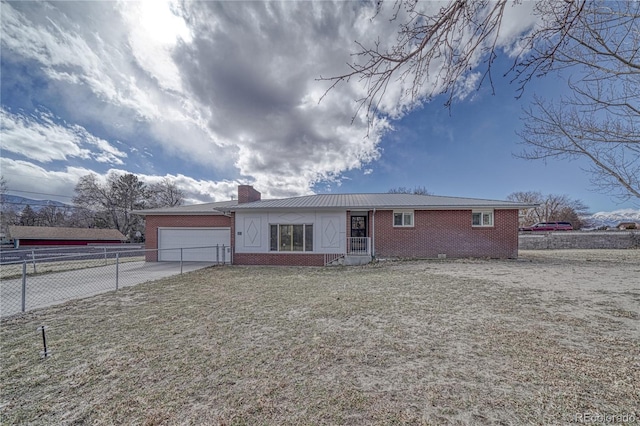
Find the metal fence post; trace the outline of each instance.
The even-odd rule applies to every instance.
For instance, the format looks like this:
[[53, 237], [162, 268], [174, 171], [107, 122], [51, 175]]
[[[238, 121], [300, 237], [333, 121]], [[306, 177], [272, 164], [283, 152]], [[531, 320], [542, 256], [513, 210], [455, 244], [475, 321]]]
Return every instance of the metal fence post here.
[[26, 312], [26, 274], [27, 266], [26, 261], [23, 262], [22, 275], [22, 305], [21, 303], [22, 312]]
[[116, 258], [116, 292], [119, 288], [119, 252], [117, 252], [116, 255], [115, 260]]
[[225, 245], [223, 243], [222, 248], [222, 263], [224, 266], [225, 262], [226, 253], [225, 249]]
[[216, 245], [216, 264], [219, 264], [219, 245]]
[[33, 273], [37, 273], [36, 266], [35, 254], [35, 250], [32, 250], [31, 252], [32, 254]]
[[181, 246], [180, 251], [180, 274], [184, 273], [183, 272], [183, 249]]

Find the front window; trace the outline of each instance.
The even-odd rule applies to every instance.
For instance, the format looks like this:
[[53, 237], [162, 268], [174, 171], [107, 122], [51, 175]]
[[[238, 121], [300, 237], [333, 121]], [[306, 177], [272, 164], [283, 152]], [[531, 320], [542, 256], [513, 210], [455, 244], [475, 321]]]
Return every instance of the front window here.
[[477, 227], [492, 227], [494, 223], [494, 215], [493, 211], [473, 211], [472, 214], [472, 226]]
[[394, 211], [393, 216], [393, 227], [414, 227], [414, 211]]
[[290, 225], [286, 224], [272, 224], [270, 227], [270, 251], [313, 251], [313, 225], [309, 224]]

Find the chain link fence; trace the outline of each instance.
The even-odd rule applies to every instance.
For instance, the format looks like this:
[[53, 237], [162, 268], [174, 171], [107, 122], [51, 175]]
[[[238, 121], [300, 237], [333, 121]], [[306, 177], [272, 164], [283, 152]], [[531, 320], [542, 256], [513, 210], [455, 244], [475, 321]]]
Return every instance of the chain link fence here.
[[0, 248], [0, 265], [27, 260], [31, 261], [40, 259], [61, 257], [73, 255], [82, 255], [99, 254], [105, 257], [107, 253], [133, 251], [144, 249], [144, 246], [136, 244], [110, 244], [108, 245], [94, 245], [72, 246], [60, 246], [42, 247], [44, 246], [14, 249], [5, 247]]
[[[5, 317], [37, 308], [49, 306], [118, 289], [209, 266], [230, 263], [229, 247], [219, 246], [177, 248], [154, 250], [148, 250], [137, 247], [117, 250], [101, 247], [91, 247], [78, 252], [78, 247], [73, 250], [63, 249], [3, 250], [1, 255], [0, 270], [0, 316]], [[150, 262], [145, 259], [170, 259], [173, 261]], [[18, 256], [20, 260], [7, 260]]]

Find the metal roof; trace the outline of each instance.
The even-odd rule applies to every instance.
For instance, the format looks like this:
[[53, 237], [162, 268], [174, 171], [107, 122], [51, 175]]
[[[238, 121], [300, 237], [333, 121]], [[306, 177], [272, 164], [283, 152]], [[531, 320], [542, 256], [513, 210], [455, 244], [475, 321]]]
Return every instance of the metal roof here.
[[425, 195], [386, 193], [360, 193], [358, 194], [322, 194], [281, 199], [259, 201], [241, 204], [229, 209], [232, 210], [269, 209], [328, 209], [332, 208], [347, 209], [388, 209], [392, 208], [431, 209], [437, 210], [450, 209], [488, 208], [501, 209], [517, 209], [535, 207], [535, 205], [515, 202], [495, 200]]
[[52, 240], [88, 240], [121, 241], [126, 241], [127, 238], [117, 229], [80, 228], [56, 227], [24, 226], [9, 226], [9, 234], [12, 239], [29, 239]]
[[223, 211], [227, 211], [231, 208], [237, 205], [237, 200], [231, 200], [227, 201], [217, 202], [171, 207], [167, 207], [143, 210], [135, 210], [131, 213], [142, 215], [223, 215]]
[[386, 193], [358, 193], [356, 194], [321, 194], [289, 198], [264, 200], [247, 203], [238, 204], [237, 200], [182, 206], [133, 211], [133, 213], [143, 215], [221, 215], [228, 211], [247, 210], [298, 209], [388, 209], [395, 208], [418, 209], [429, 210], [486, 208], [501, 209], [518, 209], [534, 207], [537, 205], [506, 201], [442, 196]]

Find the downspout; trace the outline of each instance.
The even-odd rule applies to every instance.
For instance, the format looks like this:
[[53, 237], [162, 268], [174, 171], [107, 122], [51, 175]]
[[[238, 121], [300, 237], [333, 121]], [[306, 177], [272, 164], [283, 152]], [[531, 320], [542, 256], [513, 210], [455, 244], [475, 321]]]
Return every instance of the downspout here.
[[372, 258], [375, 258], [375, 216], [376, 210], [374, 207], [372, 216], [371, 237], [372, 235], [371, 254]]

